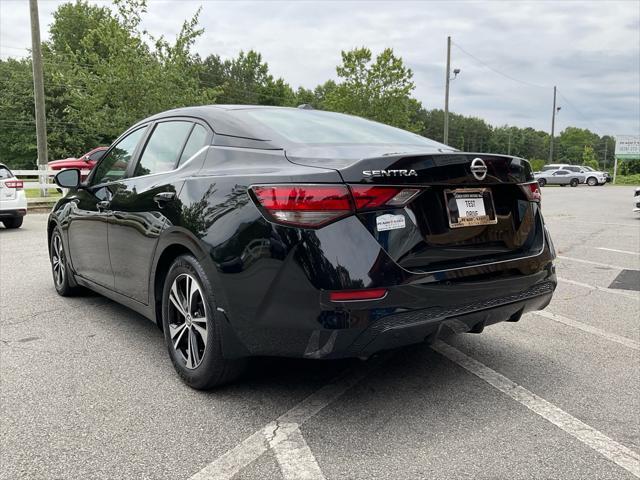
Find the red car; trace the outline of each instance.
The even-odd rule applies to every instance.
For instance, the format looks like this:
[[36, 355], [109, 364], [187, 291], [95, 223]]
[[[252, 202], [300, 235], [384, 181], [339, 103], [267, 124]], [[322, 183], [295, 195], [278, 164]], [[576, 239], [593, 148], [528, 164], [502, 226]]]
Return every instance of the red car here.
[[[108, 147], [98, 147], [91, 150], [78, 158], [71, 157], [64, 159], [48, 162], [49, 169], [54, 170], [61, 170], [69, 168], [77, 168], [82, 171], [87, 170], [91, 170], [104, 154]], [[86, 176], [83, 171], [83, 180]]]

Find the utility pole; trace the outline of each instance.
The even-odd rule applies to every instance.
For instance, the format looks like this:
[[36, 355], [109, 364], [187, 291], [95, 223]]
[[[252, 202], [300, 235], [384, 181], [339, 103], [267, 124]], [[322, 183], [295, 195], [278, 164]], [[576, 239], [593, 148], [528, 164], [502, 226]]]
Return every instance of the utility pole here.
[[450, 67], [451, 45], [451, 38], [449, 35], [447, 38], [447, 51], [446, 70], [445, 99], [444, 122], [444, 138], [443, 143], [448, 145], [449, 113], [449, 100], [450, 78]]
[[604, 155], [603, 168], [606, 169], [607, 162], [607, 158], [608, 142], [606, 136], [605, 139], [605, 146]]
[[[29, 0], [30, 12], [31, 31], [32, 49], [32, 58], [34, 90], [36, 133], [37, 140], [38, 168], [40, 171], [40, 185], [47, 182], [46, 172], [48, 157], [44, 87], [40, 32], [39, 18], [37, 0]], [[47, 196], [47, 189], [41, 187], [41, 196]]]

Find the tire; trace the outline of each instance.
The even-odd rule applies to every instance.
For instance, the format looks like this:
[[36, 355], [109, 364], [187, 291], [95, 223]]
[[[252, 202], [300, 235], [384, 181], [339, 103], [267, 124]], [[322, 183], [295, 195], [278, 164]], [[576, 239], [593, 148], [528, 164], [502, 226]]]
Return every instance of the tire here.
[[544, 178], [540, 178], [538, 181], [538, 183], [540, 187], [544, 187], [545, 186], [547, 182]]
[[14, 218], [6, 219], [2, 220], [2, 222], [7, 229], [16, 229], [21, 227], [23, 223], [23, 217], [12, 217]]
[[571, 187], [577, 187], [579, 183], [579, 180], [574, 178], [575, 179], [571, 179], [570, 184]]
[[597, 186], [598, 184], [598, 182], [596, 178], [594, 177], [589, 177], [586, 182], [589, 186]]
[[58, 294], [62, 296], [72, 296], [77, 294], [80, 289], [72, 285], [69, 278], [70, 273], [67, 262], [67, 257], [62, 238], [60, 228], [56, 226], [51, 236], [49, 250], [54, 286]]
[[222, 350], [222, 332], [221, 315], [216, 308], [214, 291], [200, 263], [192, 255], [182, 255], [177, 258], [170, 267], [165, 279], [162, 296], [162, 318], [165, 340], [170, 358], [177, 373], [188, 386], [200, 390], [207, 390], [235, 380], [243, 371], [247, 359], [230, 360], [223, 357]]

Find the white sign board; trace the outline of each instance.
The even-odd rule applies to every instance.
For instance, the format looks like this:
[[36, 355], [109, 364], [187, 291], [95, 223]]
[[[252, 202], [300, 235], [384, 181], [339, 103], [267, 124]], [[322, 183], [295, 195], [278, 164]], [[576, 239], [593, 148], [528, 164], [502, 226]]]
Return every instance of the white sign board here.
[[640, 156], [640, 135], [617, 135], [616, 138], [615, 155], [618, 156], [628, 156], [626, 155]]

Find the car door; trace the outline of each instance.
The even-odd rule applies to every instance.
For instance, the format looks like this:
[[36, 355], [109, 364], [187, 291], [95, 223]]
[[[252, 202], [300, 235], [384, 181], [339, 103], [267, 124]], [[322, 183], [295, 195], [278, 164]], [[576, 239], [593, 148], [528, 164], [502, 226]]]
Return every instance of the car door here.
[[77, 274], [84, 278], [106, 287], [113, 289], [114, 283], [108, 248], [108, 224], [111, 214], [109, 203], [121, 185], [121, 181], [125, 176], [130, 163], [134, 157], [146, 131], [146, 125], [124, 135], [114, 144], [96, 167], [88, 182], [87, 186], [76, 191], [70, 203], [71, 207], [67, 225], [68, 252], [72, 267]]
[[111, 209], [113, 213], [109, 226], [109, 250], [115, 281], [115, 290], [148, 305], [148, 287], [152, 260], [158, 239], [163, 230], [174, 223], [181, 211], [181, 205], [177, 197], [184, 182], [177, 167], [181, 165], [210, 139], [211, 133], [205, 126], [190, 120], [176, 119], [167, 119], [156, 123], [128, 177], [122, 182], [122, 186], [111, 200]]
[[549, 182], [549, 183], [556, 184], [564, 184], [568, 183], [568, 176], [570, 172], [563, 170], [559, 170], [555, 172], [554, 172]]

